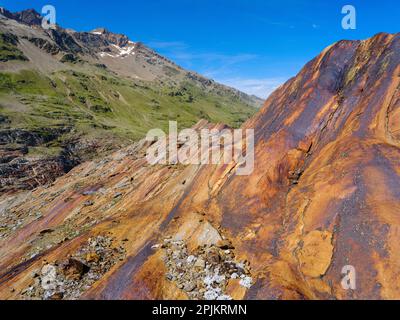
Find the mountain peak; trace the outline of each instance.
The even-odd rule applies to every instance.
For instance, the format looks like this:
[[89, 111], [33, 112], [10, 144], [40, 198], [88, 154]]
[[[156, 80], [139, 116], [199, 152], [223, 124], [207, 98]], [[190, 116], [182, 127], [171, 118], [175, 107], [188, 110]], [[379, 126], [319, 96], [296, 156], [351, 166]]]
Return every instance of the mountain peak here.
[[90, 32], [90, 33], [95, 34], [96, 34], [100, 35], [105, 34], [110, 32], [106, 29], [102, 27], [98, 28], [97, 28], [91, 31]]
[[32, 9], [27, 9], [29, 10], [24, 10], [16, 13], [14, 14], [17, 18], [17, 20], [21, 22], [32, 26], [33, 25], [39, 25], [39, 27], [42, 23], [42, 17], [36, 10]]
[[14, 14], [3, 7], [0, 7], [0, 15], [1, 15], [7, 18], [11, 19], [15, 19]]
[[17, 12], [17, 14], [32, 14], [37, 16], [41, 16], [40, 15], [35, 9], [32, 8], [28, 8], [30, 9], [27, 9]]
[[7, 18], [12, 19], [24, 24], [32, 26], [40, 26], [42, 23], [42, 16], [34, 9], [29, 9], [17, 12], [14, 13], [9, 11], [2, 7], [1, 9], [0, 7], [0, 13]]
[[0, 7], [0, 14], [5, 15], [7, 15], [11, 13], [6, 9], [4, 7]]
[[99, 27], [89, 32], [92, 34], [102, 36], [110, 43], [118, 46], [121, 47], [125, 46], [130, 40], [126, 35], [111, 32], [105, 28], [103, 27]]

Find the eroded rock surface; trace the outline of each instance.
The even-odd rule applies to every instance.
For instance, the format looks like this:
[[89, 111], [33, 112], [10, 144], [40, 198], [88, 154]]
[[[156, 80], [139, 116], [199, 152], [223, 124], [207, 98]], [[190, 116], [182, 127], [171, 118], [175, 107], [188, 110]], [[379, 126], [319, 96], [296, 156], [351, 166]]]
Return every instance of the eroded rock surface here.
[[[55, 267], [55, 262], [78, 251], [91, 238], [106, 233], [118, 243], [125, 242], [126, 255], [91, 285], [80, 297], [92, 299], [207, 299], [229, 298], [236, 299], [400, 299], [399, 221], [398, 214], [400, 203], [400, 150], [399, 131], [400, 35], [380, 34], [366, 41], [341, 41], [328, 48], [312, 61], [296, 76], [272, 94], [261, 111], [243, 126], [255, 129], [255, 169], [250, 176], [235, 176], [236, 167], [231, 165], [171, 165], [149, 166], [144, 157], [146, 144], [139, 144], [120, 151], [103, 160], [84, 163], [46, 188], [41, 187], [28, 194], [29, 201], [21, 201], [21, 195], [0, 198], [1, 216], [14, 212], [19, 218], [17, 229], [4, 231], [0, 244], [0, 299], [24, 298], [23, 292], [32, 282], [32, 271], [41, 270], [44, 262]], [[346, 290], [341, 286], [343, 266], [353, 266], [357, 273], [357, 290]], [[245, 261], [250, 269], [239, 272], [238, 264]], [[202, 121], [195, 128], [212, 127]], [[51, 268], [44, 273], [53, 277], [54, 272]], [[200, 275], [193, 274], [197, 267]]]

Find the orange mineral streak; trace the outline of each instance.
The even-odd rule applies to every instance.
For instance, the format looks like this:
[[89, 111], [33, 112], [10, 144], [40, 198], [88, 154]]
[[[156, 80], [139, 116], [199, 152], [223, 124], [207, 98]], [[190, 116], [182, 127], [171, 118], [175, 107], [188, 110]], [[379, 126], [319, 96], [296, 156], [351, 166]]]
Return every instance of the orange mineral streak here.
[[[147, 165], [144, 156], [147, 145], [143, 142], [118, 152], [106, 159], [82, 164], [47, 188], [41, 187], [25, 196], [28, 201], [21, 201], [21, 194], [0, 198], [0, 208], [22, 216], [39, 211], [44, 215], [39, 220], [29, 220], [16, 230], [8, 234], [0, 241], [0, 299], [22, 298], [19, 293], [30, 284], [32, 271], [41, 267], [44, 261], [53, 262], [72, 253], [89, 238], [96, 235], [107, 234], [119, 241], [125, 240], [126, 258], [118, 263], [81, 297], [85, 299], [188, 299], [187, 294], [165, 278], [166, 269], [162, 251], [155, 246], [168, 237], [186, 242], [189, 251], [205, 244], [216, 244], [222, 238], [229, 239], [235, 248], [236, 259], [249, 261], [253, 283], [250, 289], [240, 286], [235, 278], [229, 281], [225, 292], [236, 299], [400, 299], [400, 210], [400, 96], [399, 92], [400, 70], [400, 35], [380, 34], [366, 41], [341, 41], [331, 46], [304, 67], [302, 71], [272, 94], [258, 114], [246, 122], [242, 128], [255, 129], [255, 170], [248, 176], [236, 176], [236, 164], [220, 165]], [[357, 273], [356, 290], [346, 290], [341, 286], [343, 266], [353, 265]], [[66, 236], [67, 225], [79, 232], [61, 241], [53, 234], [38, 235], [44, 229], [55, 229], [57, 235]], [[213, 126], [203, 121], [194, 128], [223, 129], [223, 125]], [[54, 240], [55, 244], [33, 256], [35, 249]]]

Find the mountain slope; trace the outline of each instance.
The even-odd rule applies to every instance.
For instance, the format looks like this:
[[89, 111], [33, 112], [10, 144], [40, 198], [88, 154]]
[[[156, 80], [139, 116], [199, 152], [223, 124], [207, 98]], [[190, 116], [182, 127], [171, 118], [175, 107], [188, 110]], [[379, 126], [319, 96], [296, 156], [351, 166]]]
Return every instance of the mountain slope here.
[[2, 158], [9, 160], [0, 166], [1, 192], [30, 188], [49, 182], [81, 162], [139, 140], [152, 128], [166, 129], [169, 121], [177, 120], [181, 127], [191, 127], [201, 118], [214, 122], [222, 122], [234, 127], [238, 126], [256, 112], [261, 100], [214, 82], [195, 73], [186, 71], [140, 43], [134, 43], [125, 36], [100, 29], [89, 32], [77, 32], [59, 27], [53, 30], [42, 30], [40, 16], [34, 9], [12, 14], [4, 9], [0, 13], [0, 138]]
[[[255, 170], [250, 176], [235, 176], [236, 165], [170, 166], [149, 166], [143, 155], [148, 145], [143, 142], [122, 150], [103, 160], [82, 164], [47, 188], [39, 188], [33, 192], [0, 198], [3, 226], [0, 246], [1, 270], [5, 270], [0, 279], [0, 298], [185, 299], [211, 298], [258, 299], [398, 299], [400, 295], [398, 247], [399, 241], [399, 222], [398, 218], [400, 173], [399, 111], [400, 107], [400, 35], [380, 34], [366, 41], [341, 41], [328, 48], [306, 66], [298, 75], [272, 94], [258, 114], [244, 124], [243, 128], [254, 128], [256, 133]], [[353, 265], [357, 273], [356, 290], [344, 290], [341, 285], [343, 266]], [[44, 289], [41, 281], [46, 278], [49, 270], [54, 270], [62, 286]], [[75, 258], [88, 265], [96, 280], [74, 269]], [[213, 127], [201, 121], [195, 128]], [[71, 285], [71, 272], [78, 280]], [[115, 248], [115, 254], [109, 254], [109, 248]]]

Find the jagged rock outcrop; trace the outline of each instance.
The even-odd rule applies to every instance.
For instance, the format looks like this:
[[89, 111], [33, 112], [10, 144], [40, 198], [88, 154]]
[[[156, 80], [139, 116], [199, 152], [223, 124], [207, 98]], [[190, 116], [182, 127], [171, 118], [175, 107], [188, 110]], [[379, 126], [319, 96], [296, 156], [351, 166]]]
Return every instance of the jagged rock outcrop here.
[[129, 39], [126, 35], [120, 34], [116, 34], [109, 31], [104, 28], [99, 28], [92, 31], [91, 32], [92, 35], [101, 35], [101, 38], [105, 39], [107, 42], [118, 46], [123, 47], [128, 44], [129, 40]]
[[39, 147], [46, 148], [53, 142], [72, 130], [68, 127], [57, 128], [44, 130], [31, 130], [31, 131], [16, 129], [0, 130], [0, 194], [4, 193], [8, 194], [22, 190], [31, 190], [41, 185], [48, 185], [80, 163], [90, 158], [90, 154], [98, 151], [100, 144], [94, 140], [88, 141], [76, 139], [77, 140], [67, 140], [63, 143], [61, 151], [56, 154], [47, 156], [31, 154], [29, 149]]
[[47, 40], [42, 38], [33, 37], [28, 39], [29, 41], [39, 48], [52, 55], [55, 55], [59, 53], [60, 52], [60, 48], [56, 45]]
[[37, 11], [33, 9], [29, 9], [18, 12], [13, 13], [2, 7], [0, 9], [0, 14], [10, 19], [12, 19], [24, 24], [31, 26], [41, 26], [42, 22], [42, 17]]
[[[255, 129], [255, 170], [248, 176], [235, 176], [236, 165], [168, 165], [150, 166], [143, 157], [148, 144], [142, 142], [102, 160], [82, 164], [47, 188], [39, 188], [30, 193], [0, 198], [2, 223], [0, 249], [0, 298], [23, 298], [25, 292], [39, 292], [31, 272], [42, 270], [44, 263], [59, 267], [53, 273], [62, 275], [62, 264], [57, 264], [67, 256], [72, 256], [95, 237], [106, 235], [118, 246], [124, 242], [124, 257], [111, 263], [112, 267], [85, 291], [75, 298], [108, 299], [187, 299], [194, 296], [243, 299], [400, 299], [399, 221], [398, 217], [400, 176], [399, 112], [400, 108], [400, 35], [379, 34], [367, 41], [341, 41], [328, 48], [304, 67], [300, 73], [272, 94], [261, 111], [243, 126]], [[346, 290], [341, 286], [343, 266], [354, 266], [357, 277], [356, 290]], [[174, 278], [180, 267], [184, 277], [195, 277], [188, 288]], [[211, 127], [201, 121], [196, 128]], [[200, 267], [200, 277], [192, 270]], [[183, 261], [171, 262], [171, 256]]]

